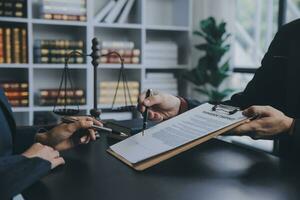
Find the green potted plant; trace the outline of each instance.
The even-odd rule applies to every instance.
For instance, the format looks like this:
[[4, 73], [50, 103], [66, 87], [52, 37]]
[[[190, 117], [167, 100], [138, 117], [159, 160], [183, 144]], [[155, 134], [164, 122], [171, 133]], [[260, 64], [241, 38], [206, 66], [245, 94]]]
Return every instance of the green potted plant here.
[[220, 86], [225, 79], [229, 76], [229, 60], [224, 61], [223, 57], [230, 49], [230, 45], [226, 41], [230, 35], [226, 30], [226, 23], [224, 22], [217, 24], [215, 19], [212, 17], [207, 18], [207, 19], [200, 21], [200, 30], [194, 31], [194, 35], [199, 36], [204, 39], [204, 43], [195, 45], [195, 48], [199, 50], [204, 52], [204, 56], [199, 59], [197, 66], [193, 69], [185, 72], [184, 74], [184, 78], [192, 83], [196, 86], [195, 90], [208, 97], [208, 100], [214, 102], [219, 102], [234, 91], [230, 89], [220, 89]]

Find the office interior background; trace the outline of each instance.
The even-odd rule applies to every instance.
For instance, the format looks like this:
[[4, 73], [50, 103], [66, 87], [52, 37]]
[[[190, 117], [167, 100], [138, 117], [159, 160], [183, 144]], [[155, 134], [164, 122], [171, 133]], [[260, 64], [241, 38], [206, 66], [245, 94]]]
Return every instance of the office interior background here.
[[[195, 85], [181, 77], [184, 71], [196, 67], [199, 59], [205, 55], [193, 46], [205, 42], [192, 32], [199, 29], [199, 22], [213, 16], [219, 24], [222, 20], [227, 24], [226, 31], [231, 34], [227, 41], [230, 46], [230, 51], [224, 56], [229, 59], [230, 75], [221, 86], [232, 90], [231, 94], [242, 91], [253, 76], [279, 27], [284, 24], [300, 17], [300, 0], [130, 0], [126, 1], [118, 0], [116, 4], [124, 1], [123, 8], [112, 16], [113, 6], [106, 16], [101, 16], [111, 0], [2, 0], [0, 4], [0, 63], [0, 82], [7, 85], [7, 93], [13, 107], [13, 111], [18, 125], [37, 125], [55, 123], [59, 118], [52, 112], [55, 99], [51, 92], [58, 90], [64, 67], [64, 56], [67, 51], [74, 50], [89, 54], [92, 46], [91, 40], [95, 37], [99, 39], [102, 53], [109, 52], [113, 47], [125, 57], [125, 72], [134, 105], [139, 93], [149, 88], [174, 94], [195, 98], [203, 102], [208, 101], [205, 96], [194, 90]], [[136, 116], [131, 112], [114, 112], [111, 107], [120, 69], [119, 61], [116, 56], [102, 58], [97, 72], [98, 76], [98, 103], [103, 112], [101, 115], [102, 119], [129, 119]], [[88, 114], [93, 105], [93, 68], [89, 57], [78, 56], [70, 59], [69, 69], [76, 93], [76, 104], [79, 104], [80, 114]], [[254, 141], [247, 137], [225, 137], [221, 139], [236, 142], [266, 151], [272, 151], [273, 145], [271, 141]], [[121, 106], [125, 104], [122, 84], [116, 99], [116, 105]], [[74, 104], [72, 95], [68, 97], [68, 104]], [[15, 93], [14, 86], [23, 93]]]

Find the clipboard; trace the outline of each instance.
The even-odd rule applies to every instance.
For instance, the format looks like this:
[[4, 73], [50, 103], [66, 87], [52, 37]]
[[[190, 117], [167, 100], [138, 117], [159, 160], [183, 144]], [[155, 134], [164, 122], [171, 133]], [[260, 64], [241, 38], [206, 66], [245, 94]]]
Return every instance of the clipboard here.
[[[135, 170], [140, 171], [142, 171], [155, 165], [161, 162], [173, 157], [190, 149], [222, 134], [229, 131], [242, 124], [249, 120], [250, 119], [245, 119], [225, 127], [217, 131], [213, 132], [209, 134], [192, 141], [173, 149], [154, 156], [136, 163], [132, 163], [127, 160], [123, 157], [115, 152], [111, 149], [107, 149], [108, 154], [109, 153], [127, 165]], [[211, 109], [214, 111], [219, 112], [226, 113], [229, 115], [233, 114], [238, 111], [239, 111], [239, 108], [223, 105], [216, 105]]]

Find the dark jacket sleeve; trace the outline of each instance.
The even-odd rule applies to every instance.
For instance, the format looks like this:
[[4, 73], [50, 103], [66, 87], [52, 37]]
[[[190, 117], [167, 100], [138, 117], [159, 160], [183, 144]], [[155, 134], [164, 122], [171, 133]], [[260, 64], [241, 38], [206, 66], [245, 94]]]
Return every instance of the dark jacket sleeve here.
[[16, 195], [21, 193], [24, 189], [28, 187], [43, 176], [49, 172], [51, 168], [51, 164], [47, 161], [36, 157], [30, 159], [25, 157], [21, 155], [16, 155], [12, 156], [0, 157], [0, 199], [7, 199], [11, 198]]
[[293, 149], [293, 152], [300, 152], [300, 144], [299, 146], [300, 142], [300, 119], [295, 119], [294, 127], [293, 128], [292, 132], [291, 141], [295, 144], [291, 145], [295, 148], [296, 148], [298, 149]]
[[14, 140], [14, 154], [19, 154], [23, 152], [31, 146], [35, 141], [35, 136], [39, 129], [37, 127], [31, 126], [19, 126], [21, 127], [17, 127], [17, 128]]
[[47, 126], [21, 126], [17, 127], [15, 140], [14, 141], [14, 154], [18, 154], [22, 153], [27, 149], [34, 143], [35, 143], [35, 136], [39, 131], [40, 130], [48, 130], [52, 129], [55, 125], [49, 125]]
[[289, 44], [286, 33], [286, 27], [278, 31], [262, 61], [260, 69], [258, 68], [253, 78], [247, 85], [244, 91], [240, 93], [236, 94], [232, 96], [231, 100], [224, 102], [227, 104], [240, 107], [243, 109], [253, 105], [269, 105], [278, 109], [284, 111], [286, 87], [287, 61], [287, 55], [289, 51]]

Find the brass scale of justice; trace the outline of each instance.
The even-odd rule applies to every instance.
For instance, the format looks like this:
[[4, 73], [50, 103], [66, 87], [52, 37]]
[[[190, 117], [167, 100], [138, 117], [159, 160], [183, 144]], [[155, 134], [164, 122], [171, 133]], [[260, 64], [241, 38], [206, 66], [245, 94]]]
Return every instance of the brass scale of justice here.
[[[96, 119], [100, 120], [101, 110], [98, 106], [97, 100], [98, 94], [97, 89], [98, 89], [97, 85], [98, 81], [97, 72], [100, 57], [108, 56], [113, 55], [117, 56], [120, 60], [120, 67], [118, 77], [117, 86], [115, 91], [113, 100], [110, 111], [115, 112], [136, 112], [137, 110], [136, 106], [132, 102], [124, 65], [124, 60], [120, 54], [116, 51], [112, 51], [106, 54], [100, 54], [99, 42], [97, 38], [92, 38], [92, 52], [89, 54], [84, 54], [80, 52], [75, 50], [68, 53], [65, 58], [64, 68], [62, 73], [57, 96], [53, 110], [53, 114], [54, 113], [62, 117], [62, 121], [68, 123], [75, 122], [68, 116], [74, 116], [79, 115], [80, 110], [79, 107], [79, 103], [76, 99], [75, 108], [71, 108], [75, 105], [68, 105], [67, 100], [67, 91], [73, 91], [73, 94], [75, 94], [75, 90], [69, 67], [68, 67], [70, 58], [76, 56], [91, 57], [92, 59], [91, 63], [93, 67], [93, 107], [90, 111], [90, 115]], [[104, 125], [104, 128], [98, 126], [98, 130], [106, 132], [108, 136], [117, 139], [124, 139], [130, 136], [130, 129], [126, 127], [121, 126], [111, 121], [103, 121]], [[115, 107], [115, 103], [117, 95], [118, 90], [120, 86], [120, 82], [122, 82], [125, 100], [125, 105], [120, 107]], [[64, 100], [63, 106], [59, 106], [58, 103], [59, 98], [63, 98]], [[130, 104], [129, 106], [127, 98], [129, 99]], [[99, 133], [97, 136], [100, 137]], [[95, 126], [95, 127], [97, 131], [97, 127]]]

